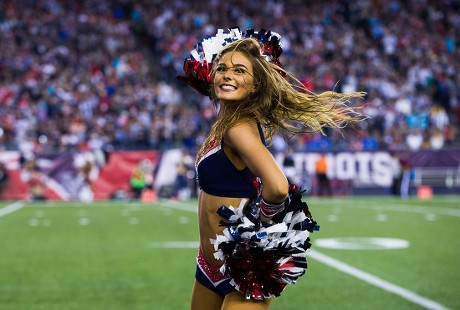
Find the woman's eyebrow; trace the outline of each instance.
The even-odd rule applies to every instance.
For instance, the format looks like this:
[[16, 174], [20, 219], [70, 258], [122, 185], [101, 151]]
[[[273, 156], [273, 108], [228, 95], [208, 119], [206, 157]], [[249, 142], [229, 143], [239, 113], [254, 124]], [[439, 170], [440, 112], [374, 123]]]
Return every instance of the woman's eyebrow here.
[[246, 70], [247, 68], [248, 67], [243, 64], [232, 64], [233, 66], [231, 67], [244, 67]]
[[249, 72], [248, 67], [243, 64], [233, 64], [232, 62], [232, 66], [228, 67], [225, 63], [221, 63], [217, 65], [217, 67], [221, 67], [222, 66], [226, 68], [235, 68], [235, 67], [239, 68], [243, 68], [247, 70], [247, 72], [248, 70]]

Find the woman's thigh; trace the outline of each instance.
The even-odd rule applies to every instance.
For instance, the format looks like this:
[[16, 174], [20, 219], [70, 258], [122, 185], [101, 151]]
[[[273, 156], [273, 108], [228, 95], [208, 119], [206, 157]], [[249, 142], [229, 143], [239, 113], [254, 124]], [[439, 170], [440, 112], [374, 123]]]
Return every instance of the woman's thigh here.
[[222, 307], [223, 297], [207, 288], [200, 283], [195, 280], [192, 293], [191, 306], [191, 310], [220, 310]]
[[272, 299], [266, 299], [262, 301], [247, 300], [241, 293], [237, 292], [233, 292], [225, 296], [224, 301], [222, 306], [222, 310], [264, 310], [269, 309], [270, 304]]

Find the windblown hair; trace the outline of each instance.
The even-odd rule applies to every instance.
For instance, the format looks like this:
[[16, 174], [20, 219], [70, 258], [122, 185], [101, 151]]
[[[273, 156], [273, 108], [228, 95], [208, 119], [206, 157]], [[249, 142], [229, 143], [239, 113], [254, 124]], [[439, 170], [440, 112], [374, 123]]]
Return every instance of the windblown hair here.
[[[266, 141], [270, 141], [274, 134], [280, 131], [286, 134], [294, 134], [323, 131], [324, 127], [335, 128], [342, 128], [351, 122], [358, 122], [366, 117], [351, 106], [351, 100], [355, 98], [362, 98], [366, 94], [362, 92], [344, 93], [339, 93], [332, 91], [327, 91], [316, 95], [310, 91], [294, 76], [280, 67], [266, 60], [261, 54], [261, 44], [254, 38], [245, 38], [233, 42], [223, 48], [214, 60], [213, 70], [211, 74], [214, 82], [216, 65], [225, 53], [239, 51], [247, 56], [253, 67], [255, 90], [246, 98], [236, 104], [232, 104], [230, 109], [223, 105], [207, 139], [203, 144], [198, 154], [200, 158], [213, 140], [221, 141], [226, 129], [231, 127], [242, 121], [258, 121], [263, 127]], [[219, 103], [212, 84], [211, 91], [211, 98], [216, 107]]]

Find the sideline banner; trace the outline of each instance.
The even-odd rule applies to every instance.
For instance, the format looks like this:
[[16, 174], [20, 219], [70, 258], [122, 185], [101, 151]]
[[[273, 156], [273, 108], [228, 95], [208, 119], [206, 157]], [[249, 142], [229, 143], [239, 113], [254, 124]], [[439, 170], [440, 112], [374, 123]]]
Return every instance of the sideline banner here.
[[160, 156], [160, 152], [156, 151], [118, 151], [110, 154], [106, 164], [102, 167], [97, 177], [92, 182], [92, 190], [94, 194], [94, 199], [100, 200], [113, 198], [114, 193], [121, 191], [128, 193], [130, 192], [130, 186], [129, 182], [132, 171], [142, 162], [145, 160], [149, 161], [152, 166], [152, 173], [153, 181], [155, 181], [154, 174], [158, 166]]
[[0, 163], [2, 163], [6, 169], [7, 179], [5, 180], [6, 184], [1, 186], [0, 199], [11, 200], [23, 200], [27, 199], [27, 185], [21, 180], [20, 157], [19, 152], [15, 151], [0, 151]]
[[117, 191], [130, 192], [129, 182], [131, 173], [138, 164], [144, 160], [148, 160], [152, 166], [152, 181], [154, 169], [159, 163], [160, 151], [128, 151], [112, 152], [107, 158], [105, 153], [97, 151], [90, 151], [69, 153], [39, 154], [32, 158], [21, 158], [20, 153], [15, 151], [0, 152], [0, 161], [6, 166], [8, 176], [6, 188], [0, 194], [0, 199], [9, 200], [30, 200], [37, 199], [56, 200], [89, 202], [95, 199], [108, 199]]
[[[347, 181], [352, 181], [354, 187], [389, 187], [392, 181], [391, 160], [391, 154], [385, 151], [379, 152], [349, 152], [327, 153], [326, 156], [329, 169], [327, 173], [328, 177], [332, 180]], [[411, 169], [418, 168], [448, 168], [459, 169], [460, 165], [460, 150], [443, 150], [439, 151], [434, 151], [400, 152], [397, 156], [406, 161], [409, 165]], [[294, 161], [296, 171], [309, 176], [315, 176], [315, 164], [320, 155], [319, 153], [302, 152], [292, 154]], [[283, 162], [284, 154], [279, 154], [276, 158], [280, 164]]]
[[[35, 186], [42, 186], [44, 199], [55, 200], [90, 201], [94, 199], [101, 200], [110, 199], [118, 192], [130, 193], [130, 186], [129, 181], [131, 173], [140, 162], [148, 160], [152, 166], [153, 187], [159, 192], [162, 187], [172, 186], [175, 180], [177, 163], [181, 157], [181, 149], [174, 149], [163, 152], [157, 151], [118, 151], [107, 154], [100, 151], [93, 151], [36, 155], [34, 159], [34, 165], [29, 165], [30, 159], [22, 159], [18, 151], [0, 151], [0, 161], [6, 167], [8, 174], [8, 184], [0, 193], [0, 199], [11, 200], [26, 200], [31, 198], [31, 188]], [[383, 188], [391, 186], [392, 176], [390, 167], [391, 157], [388, 152], [342, 152], [326, 154], [329, 169], [327, 174], [336, 188], [343, 192], [350, 192], [350, 187], [356, 188], [379, 187]], [[437, 168], [460, 169], [460, 150], [441, 150], [434, 151], [400, 152], [399, 155], [409, 162], [411, 168]], [[296, 173], [309, 177], [314, 176], [315, 163], [320, 153], [301, 152], [292, 154]], [[277, 154], [276, 159], [281, 164], [284, 158], [284, 154]]]

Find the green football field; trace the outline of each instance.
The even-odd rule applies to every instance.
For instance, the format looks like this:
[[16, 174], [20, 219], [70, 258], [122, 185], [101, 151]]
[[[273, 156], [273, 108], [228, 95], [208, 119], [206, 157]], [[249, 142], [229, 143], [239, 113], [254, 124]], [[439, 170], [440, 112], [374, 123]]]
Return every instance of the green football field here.
[[[93, 204], [50, 202], [0, 202], [0, 309], [7, 310], [48, 309], [111, 309], [188, 309], [195, 268], [197, 245], [196, 200], [180, 201], [162, 200], [152, 205], [135, 202], [98, 202]], [[311, 235], [313, 246], [308, 257], [309, 266], [305, 275], [294, 285], [289, 285], [280, 297], [274, 299], [271, 309], [460, 309], [460, 196], [435, 196], [432, 200], [400, 199], [385, 197], [349, 197], [323, 198], [305, 197], [315, 218], [321, 226], [321, 230]]]

